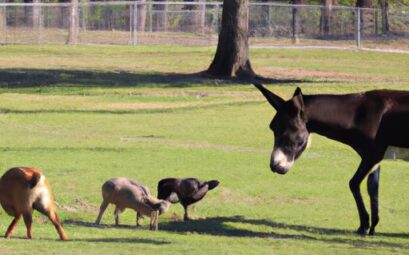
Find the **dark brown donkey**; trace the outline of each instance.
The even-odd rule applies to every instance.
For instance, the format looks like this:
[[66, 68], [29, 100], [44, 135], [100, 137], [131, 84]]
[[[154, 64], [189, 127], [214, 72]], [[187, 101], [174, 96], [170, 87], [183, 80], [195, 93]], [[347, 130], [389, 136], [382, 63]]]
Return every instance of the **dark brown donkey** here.
[[[339, 95], [303, 95], [300, 88], [297, 88], [292, 98], [286, 101], [265, 88], [260, 84], [254, 84], [262, 93], [277, 112], [270, 124], [270, 128], [274, 132], [275, 142], [270, 161], [270, 167], [272, 171], [281, 174], [285, 174], [305, 149], [310, 132], [314, 132], [350, 146], [361, 156], [361, 162], [356, 172], [350, 181], [349, 185], [356, 202], [360, 219], [360, 225], [357, 231], [358, 234], [365, 235], [370, 226], [369, 234], [373, 235], [379, 219], [378, 214], [379, 167], [378, 163], [383, 159], [386, 149], [390, 146], [409, 148], [409, 91], [377, 90], [362, 93]], [[360, 184], [369, 173], [367, 185], [371, 204], [371, 227], [369, 223], [369, 217], [362, 199], [360, 188]]]

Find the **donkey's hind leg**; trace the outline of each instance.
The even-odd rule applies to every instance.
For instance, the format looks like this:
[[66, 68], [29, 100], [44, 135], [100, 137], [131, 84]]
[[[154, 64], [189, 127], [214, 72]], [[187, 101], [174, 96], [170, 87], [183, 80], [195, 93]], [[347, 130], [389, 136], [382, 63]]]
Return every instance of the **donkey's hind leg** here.
[[357, 230], [357, 234], [362, 235], [366, 235], [366, 231], [370, 228], [369, 215], [365, 207], [360, 190], [360, 185], [363, 180], [373, 168], [376, 163], [372, 160], [367, 160], [363, 159], [357, 171], [352, 178], [349, 183], [350, 189], [354, 197], [357, 207], [359, 215], [360, 221], [360, 225]]
[[371, 209], [371, 224], [369, 232], [369, 235], [374, 235], [375, 231], [375, 228], [379, 221], [378, 201], [379, 183], [380, 166], [378, 165], [372, 173], [368, 176], [367, 185], [367, 189], [370, 197]]

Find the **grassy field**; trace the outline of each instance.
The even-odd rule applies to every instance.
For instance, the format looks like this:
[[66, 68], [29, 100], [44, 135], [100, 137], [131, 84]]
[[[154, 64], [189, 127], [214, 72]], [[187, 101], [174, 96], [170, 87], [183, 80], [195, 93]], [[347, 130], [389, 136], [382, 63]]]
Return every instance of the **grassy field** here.
[[[195, 74], [208, 66], [214, 53], [214, 48], [180, 47], [37, 46], [0, 46], [0, 170], [16, 166], [34, 166], [42, 169], [50, 181], [57, 201], [58, 212], [71, 242], [58, 242], [56, 231], [45, 218], [35, 212], [33, 228], [34, 237], [32, 241], [25, 240], [25, 228], [22, 221], [11, 240], [0, 239], [0, 254], [250, 254], [368, 254], [407, 253], [409, 249], [409, 201], [405, 196], [409, 191], [409, 165], [402, 161], [385, 161], [382, 166], [380, 194], [380, 223], [375, 237], [360, 237], [353, 234], [358, 224], [358, 214], [347, 184], [359, 162], [359, 158], [350, 148], [313, 134], [313, 143], [286, 176], [279, 176], [269, 171], [269, 159], [274, 137], [267, 127], [275, 112], [251, 85], [234, 81], [214, 80]], [[290, 97], [297, 85], [306, 93], [345, 93], [378, 88], [409, 89], [409, 55], [350, 51], [261, 49], [251, 51], [252, 64], [258, 73], [276, 79], [268, 87], [284, 97]], [[158, 232], [149, 231], [147, 218], [141, 230], [135, 227], [135, 213], [129, 210], [121, 215], [121, 227], [114, 227], [113, 208], [109, 207], [102, 220], [103, 226], [94, 226], [101, 198], [100, 185], [113, 176], [125, 176], [145, 183], [156, 195], [156, 184], [163, 177], [195, 177], [206, 180], [218, 179], [222, 184], [191, 210], [197, 220], [187, 223], [179, 221], [183, 211], [181, 205], [173, 205], [168, 213], [160, 217]], [[0, 233], [4, 233], [12, 218], [0, 211]], [[366, 188], [361, 187], [367, 203]]]

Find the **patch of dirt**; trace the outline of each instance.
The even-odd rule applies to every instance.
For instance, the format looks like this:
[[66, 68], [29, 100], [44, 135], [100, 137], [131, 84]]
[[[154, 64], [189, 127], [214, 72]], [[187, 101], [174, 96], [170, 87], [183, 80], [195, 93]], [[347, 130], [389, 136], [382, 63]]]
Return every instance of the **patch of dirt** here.
[[41, 214], [39, 217], [33, 217], [33, 218], [37, 224], [46, 224], [51, 221], [45, 216]]
[[182, 91], [180, 92], [160, 92], [162, 93], [154, 92], [131, 92], [127, 95], [132, 96], [151, 97], [161, 97], [165, 96], [170, 97], [180, 97], [193, 96], [191, 97], [201, 98], [210, 96], [210, 94], [209, 92], [199, 91]]
[[265, 203], [264, 199], [255, 196], [255, 197], [245, 195], [238, 192], [235, 192], [228, 188], [224, 187], [220, 187], [220, 193], [222, 197], [223, 201], [237, 201], [248, 205], [255, 206], [260, 205]]
[[171, 220], [174, 221], [183, 221], [183, 218], [182, 217], [175, 213], [173, 213], [171, 217]]
[[248, 147], [237, 146], [231, 145], [213, 144], [205, 143], [181, 142], [176, 140], [168, 139], [159, 136], [149, 135], [145, 136], [128, 137], [120, 137], [120, 141], [125, 142], [145, 142], [156, 143], [175, 147], [186, 148], [209, 149], [215, 149], [225, 151], [249, 152], [253, 152], [264, 153], [271, 151], [267, 149]]
[[225, 151], [229, 151], [248, 152], [264, 152], [268, 151], [268, 150], [256, 148], [227, 145], [212, 144], [206, 143], [168, 143], [177, 147], [188, 148], [205, 148], [216, 149]]
[[70, 212], [77, 212], [77, 209], [71, 206], [61, 204], [56, 201], [54, 203], [55, 207], [59, 210], [62, 210]]
[[76, 197], [75, 199], [76, 207], [81, 211], [89, 212], [93, 212], [97, 210], [97, 207], [91, 204], [86, 201], [81, 199], [80, 197]]
[[319, 71], [313, 70], [297, 69], [271, 68], [265, 67], [260, 69], [260, 74], [266, 77], [277, 78], [283, 79], [284, 78], [302, 79], [303, 78], [312, 78], [320, 80], [331, 81], [361, 81], [368, 80], [368, 77], [362, 77], [351, 74], [339, 72], [329, 71]]
[[272, 200], [282, 203], [291, 204], [299, 204], [308, 205], [317, 204], [317, 200], [308, 198], [296, 197], [276, 197]]
[[312, 199], [308, 198], [296, 197], [275, 197], [271, 199], [268, 199], [255, 196], [247, 196], [242, 194], [238, 192], [235, 192], [225, 187], [220, 187], [220, 193], [224, 201], [240, 201], [243, 203], [250, 205], [255, 206], [267, 203], [272, 203], [272, 204], [276, 203], [295, 204], [310, 205], [315, 204], [319, 201]]
[[81, 197], [76, 197], [74, 201], [75, 203], [76, 204], [72, 206], [60, 204], [57, 202], [55, 202], [55, 205], [58, 209], [70, 212], [79, 212], [77, 211], [84, 212], [92, 212], [92, 213], [96, 212], [98, 208], [95, 206], [80, 198]]
[[111, 103], [97, 104], [91, 107], [96, 109], [111, 110], [134, 110], [163, 109], [174, 109], [178, 108], [189, 107], [197, 104], [193, 103], [182, 103], [178, 102], [180, 103]]

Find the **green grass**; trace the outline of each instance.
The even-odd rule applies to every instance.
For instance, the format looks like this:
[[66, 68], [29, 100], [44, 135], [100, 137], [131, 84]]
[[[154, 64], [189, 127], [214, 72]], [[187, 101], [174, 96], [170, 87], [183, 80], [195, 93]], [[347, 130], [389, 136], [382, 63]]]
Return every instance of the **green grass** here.
[[[369, 254], [406, 253], [409, 248], [409, 202], [405, 195], [409, 193], [407, 163], [400, 161], [385, 161], [382, 166], [380, 196], [380, 222], [377, 236], [364, 238], [354, 235], [359, 220], [354, 201], [348, 187], [348, 182], [359, 162], [358, 156], [346, 146], [316, 135], [311, 146], [286, 176], [274, 175], [269, 169], [269, 157], [274, 137], [267, 127], [275, 112], [252, 86], [234, 81], [214, 80], [195, 74], [208, 66], [214, 53], [214, 48], [191, 47], [43, 46], [1, 46], [0, 52], [0, 169], [5, 170], [13, 166], [34, 166], [42, 169], [50, 181], [58, 204], [58, 211], [71, 242], [60, 242], [51, 224], [36, 212], [34, 219], [34, 241], [25, 241], [25, 228], [21, 222], [11, 240], [0, 240], [0, 254], [157, 254]], [[278, 79], [268, 87], [286, 98], [290, 97], [296, 86], [300, 86], [304, 93], [346, 93], [376, 88], [409, 89], [409, 55], [350, 51], [256, 49], [251, 52], [253, 66], [259, 73]], [[104, 214], [102, 227], [93, 226], [101, 200], [100, 187], [105, 180], [115, 176], [126, 176], [146, 184], [155, 195], [158, 180], [170, 176], [220, 180], [222, 184], [192, 209], [192, 214], [200, 219], [187, 223], [175, 221], [173, 215], [181, 216], [183, 211], [180, 205], [173, 205], [168, 213], [160, 217], [159, 232], [147, 230], [148, 219], [142, 229], [134, 229], [135, 213], [129, 210], [121, 215], [122, 228], [113, 227], [113, 207]], [[0, 211], [0, 233], [4, 233], [11, 219]], [[365, 183], [362, 189], [367, 203]]]

